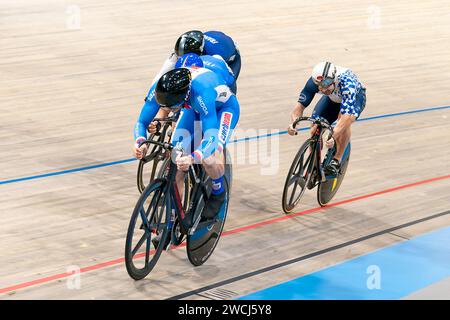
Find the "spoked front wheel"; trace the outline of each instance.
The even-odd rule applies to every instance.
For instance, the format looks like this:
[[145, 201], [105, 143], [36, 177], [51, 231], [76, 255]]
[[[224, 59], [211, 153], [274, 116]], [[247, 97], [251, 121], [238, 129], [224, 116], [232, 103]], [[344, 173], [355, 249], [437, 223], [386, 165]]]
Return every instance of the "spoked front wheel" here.
[[291, 213], [299, 202], [309, 182], [312, 177], [311, 172], [313, 165], [314, 155], [312, 150], [313, 148], [311, 139], [308, 139], [300, 148], [291, 166], [286, 179], [282, 199], [282, 208], [285, 213]]
[[138, 280], [142, 279], [148, 275], [154, 267], [162, 251], [167, 238], [170, 237], [170, 201], [166, 201], [165, 190], [165, 185], [166, 181], [162, 179], [156, 179], [154, 182], [146, 187], [140, 197], [131, 216], [126, 239], [125, 252], [125, 262], [127, 271], [131, 278]]

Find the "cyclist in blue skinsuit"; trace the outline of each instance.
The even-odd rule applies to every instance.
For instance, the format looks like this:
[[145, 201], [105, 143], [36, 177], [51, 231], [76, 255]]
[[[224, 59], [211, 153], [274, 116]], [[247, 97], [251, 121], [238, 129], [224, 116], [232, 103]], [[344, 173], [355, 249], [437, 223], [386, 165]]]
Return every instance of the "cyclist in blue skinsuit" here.
[[[175, 68], [186, 67], [195, 67], [199, 68], [204, 67], [216, 73], [221, 78], [224, 80], [226, 85], [229, 86], [234, 83], [234, 79], [232, 72], [228, 66], [220, 56], [199, 56], [193, 53], [185, 54], [178, 59], [175, 65]], [[140, 116], [135, 126], [135, 139], [143, 137], [146, 137], [146, 130], [147, 126], [151, 129], [156, 130], [158, 123], [156, 122], [148, 122], [149, 118], [151, 120], [156, 116], [148, 113], [155, 110], [151, 105], [154, 101], [153, 99], [156, 83], [154, 83], [147, 96]], [[145, 146], [141, 149], [137, 148], [138, 140], [135, 145], [134, 154], [136, 158], [140, 159], [145, 156], [146, 150]], [[157, 113], [157, 117], [166, 117], [170, 111], [168, 108], [161, 108]]]
[[[227, 64], [230, 68], [234, 78], [234, 82], [228, 85], [233, 93], [236, 94], [237, 90], [236, 81], [239, 75], [241, 67], [241, 59], [239, 51], [236, 44], [232, 39], [232, 38], [220, 31], [208, 31], [204, 33], [197, 30], [194, 30], [183, 33], [176, 42], [174, 50], [166, 60], [158, 74], [154, 78], [152, 82], [152, 87], [160, 77], [165, 73], [174, 69], [177, 59], [183, 55], [189, 53], [195, 53], [199, 55], [208, 55], [212, 56], [219, 55]], [[150, 123], [148, 129], [150, 133], [155, 133], [158, 129], [158, 122], [155, 121]], [[157, 116], [159, 118], [165, 118], [169, 114], [161, 109]]]
[[177, 61], [174, 68], [187, 67], [203, 67], [212, 71], [221, 77], [226, 83], [226, 85], [230, 87], [234, 84], [235, 80], [233, 73], [229, 66], [226, 63], [221, 56], [217, 55], [212, 56], [206, 55], [200, 56], [194, 53], [189, 53], [181, 56]]
[[[224, 161], [223, 149], [227, 143], [238, 121], [240, 112], [238, 100], [220, 76], [208, 69], [192, 66], [188, 68], [177, 68], [166, 73], [159, 79], [150, 92], [134, 130], [135, 139], [137, 144], [146, 139], [146, 128], [161, 107], [174, 111], [182, 109], [171, 143], [180, 145], [187, 153], [176, 158], [177, 166], [179, 170], [177, 174], [177, 181], [182, 182], [184, 173], [194, 161], [203, 164], [206, 172], [212, 179], [212, 193], [206, 204], [202, 215], [206, 218], [213, 218], [218, 212], [225, 199], [225, 195], [223, 183]], [[144, 155], [147, 147], [144, 145], [136, 149]], [[196, 121], [201, 126], [193, 126]], [[202, 131], [195, 131], [200, 127]], [[183, 184], [179, 183], [180, 189]]]
[[[212, 56], [217, 55], [221, 56], [231, 69], [236, 80], [239, 75], [241, 67], [241, 56], [236, 44], [231, 37], [219, 31], [212, 31], [202, 32], [197, 30], [193, 30], [182, 34], [176, 42], [174, 50], [167, 59], [160, 71], [154, 78], [153, 83], [159, 79], [161, 75], [173, 69], [178, 58], [187, 53], [195, 53], [199, 55], [208, 55]], [[236, 95], [236, 82], [229, 87]]]
[[[324, 94], [318, 102], [313, 110], [312, 117], [323, 117], [331, 124], [337, 120], [332, 139], [326, 141], [326, 147], [331, 148], [336, 142], [336, 154], [328, 166], [324, 168], [326, 173], [335, 176], [339, 174], [340, 170], [340, 161], [351, 136], [350, 125], [358, 119], [365, 107], [366, 101], [366, 90], [357, 77], [350, 69], [338, 66], [328, 62], [321, 62], [314, 67], [311, 75], [300, 94], [298, 101], [291, 114], [291, 121], [293, 122], [299, 117], [303, 116], [303, 111], [312, 101], [316, 93]], [[290, 125], [287, 132], [291, 135], [295, 134], [295, 129]], [[316, 126], [311, 127], [311, 135], [315, 132]]]

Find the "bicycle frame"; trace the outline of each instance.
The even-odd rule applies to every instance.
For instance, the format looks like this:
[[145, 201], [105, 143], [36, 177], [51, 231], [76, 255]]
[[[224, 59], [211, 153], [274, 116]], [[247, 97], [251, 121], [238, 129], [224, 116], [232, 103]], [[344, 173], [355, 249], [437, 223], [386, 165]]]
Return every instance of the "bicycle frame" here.
[[[176, 164], [171, 160], [168, 175], [164, 178], [166, 181], [166, 187], [165, 191], [169, 196], [167, 200], [171, 203], [166, 203], [169, 207], [169, 208], [174, 210], [180, 224], [180, 228], [182, 233], [187, 235], [188, 233], [193, 234], [200, 220], [200, 215], [194, 218], [194, 214], [196, 210], [196, 206], [201, 195], [203, 195], [206, 199], [207, 195], [206, 185], [203, 182], [206, 174], [201, 165], [195, 164], [189, 167], [188, 173], [193, 185], [191, 190], [185, 190], [185, 192], [190, 192], [191, 194], [188, 209], [185, 211], [182, 204], [181, 197], [176, 180], [177, 168]], [[171, 215], [173, 210], [169, 210]], [[169, 224], [169, 228], [173, 227]], [[192, 220], [196, 218], [196, 221]]]
[[311, 138], [311, 156], [315, 159], [309, 162], [307, 170], [307, 178], [313, 174], [313, 170], [316, 169], [320, 174], [321, 181], [324, 182], [326, 181], [326, 177], [324, 171], [321, 161], [322, 155], [322, 137], [324, 129], [331, 130], [327, 140], [331, 138], [333, 133], [333, 129], [329, 123], [324, 119], [321, 118], [317, 119], [312, 119], [308, 117], [300, 117], [294, 122], [293, 126], [294, 128], [301, 121], [309, 121], [318, 126]]
[[315, 159], [315, 169], [318, 169], [319, 174], [320, 172], [321, 181], [324, 182], [326, 181], [326, 177], [324, 172], [324, 168], [321, 161], [322, 157], [322, 147], [323, 142], [322, 140], [323, 128], [320, 126], [318, 126], [313, 136], [314, 147]]

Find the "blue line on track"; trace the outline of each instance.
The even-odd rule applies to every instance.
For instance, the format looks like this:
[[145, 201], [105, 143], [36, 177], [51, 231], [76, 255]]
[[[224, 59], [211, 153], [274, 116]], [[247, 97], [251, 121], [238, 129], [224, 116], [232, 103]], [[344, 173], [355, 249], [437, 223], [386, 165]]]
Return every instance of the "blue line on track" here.
[[[76, 168], [68, 170], [58, 171], [49, 173], [19, 178], [0, 181], [0, 185], [2, 185], [43, 178], [60, 175], [83, 171], [104, 167], [106, 167], [129, 162], [136, 161], [136, 159], [132, 158], [127, 159], [99, 164], [98, 165], [94, 165]], [[367, 121], [380, 119], [385, 118], [401, 116], [411, 114], [433, 111], [448, 109], [450, 108], [450, 106], [442, 106], [440, 107], [434, 107], [401, 112], [381, 115], [358, 119], [358, 121]], [[232, 143], [236, 143], [246, 141], [250, 141], [268, 137], [287, 134], [287, 131], [279, 131], [281, 132], [272, 133], [258, 136], [235, 139], [229, 142]], [[309, 128], [302, 128], [297, 131], [303, 131]]]
[[44, 174], [26, 177], [8, 180], [0, 181], [0, 185], [4, 184], [8, 184], [18, 182], [37, 179], [42, 178], [60, 175], [71, 173], [88, 170], [104, 167], [120, 164], [129, 162], [137, 160], [134, 158], [129, 159], [121, 160], [94, 165], [77, 168], [66, 170]]

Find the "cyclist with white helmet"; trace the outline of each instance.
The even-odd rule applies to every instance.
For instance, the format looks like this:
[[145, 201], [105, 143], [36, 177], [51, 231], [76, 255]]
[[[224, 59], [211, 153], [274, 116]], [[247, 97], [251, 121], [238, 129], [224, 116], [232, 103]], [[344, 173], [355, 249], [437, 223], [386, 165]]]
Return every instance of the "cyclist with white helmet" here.
[[[366, 101], [366, 90], [357, 77], [350, 69], [334, 65], [333, 63], [327, 62], [321, 62], [313, 68], [312, 74], [301, 92], [297, 103], [294, 107], [291, 113], [291, 124], [288, 128], [288, 133], [293, 136], [296, 131], [291, 125], [297, 118], [302, 116], [305, 109], [312, 101], [317, 92], [323, 95], [316, 105], [311, 116], [314, 118], [320, 117], [324, 118], [331, 124], [337, 120], [337, 123], [334, 129], [333, 137], [326, 142], [326, 147], [331, 148], [336, 142], [336, 153], [334, 158], [325, 169], [327, 174], [338, 175], [340, 171], [340, 161], [346, 146], [350, 140], [351, 134], [351, 124], [358, 119], [365, 107]], [[316, 130], [315, 125], [311, 129], [311, 134]]]

